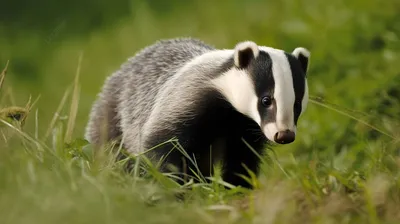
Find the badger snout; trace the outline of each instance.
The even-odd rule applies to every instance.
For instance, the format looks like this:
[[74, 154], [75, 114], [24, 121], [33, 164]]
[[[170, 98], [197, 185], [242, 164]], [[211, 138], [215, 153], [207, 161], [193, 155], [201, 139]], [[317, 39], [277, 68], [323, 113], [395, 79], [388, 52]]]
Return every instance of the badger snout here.
[[287, 144], [293, 142], [295, 139], [295, 133], [293, 132], [288, 129], [284, 131], [280, 131], [275, 134], [274, 139], [275, 142], [281, 144]]

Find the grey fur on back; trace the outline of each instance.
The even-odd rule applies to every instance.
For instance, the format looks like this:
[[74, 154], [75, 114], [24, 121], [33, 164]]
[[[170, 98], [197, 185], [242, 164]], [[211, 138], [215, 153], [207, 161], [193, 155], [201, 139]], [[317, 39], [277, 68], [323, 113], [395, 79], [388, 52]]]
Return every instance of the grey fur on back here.
[[179, 119], [189, 116], [195, 111], [190, 109], [195, 107], [196, 97], [201, 97], [201, 91], [209, 87], [209, 81], [211, 77], [221, 73], [221, 69], [231, 66], [229, 62], [224, 59], [219, 60], [211, 60], [189, 66], [182, 70], [183, 66], [196, 57], [216, 49], [198, 40], [189, 38], [181, 38], [169, 40], [163, 40], [143, 49], [126, 63], [106, 80], [102, 90], [92, 108], [85, 136], [88, 141], [97, 146], [122, 135], [124, 146], [131, 152], [141, 152], [145, 146], [146, 138], [162, 124], [164, 128], [170, 126]]

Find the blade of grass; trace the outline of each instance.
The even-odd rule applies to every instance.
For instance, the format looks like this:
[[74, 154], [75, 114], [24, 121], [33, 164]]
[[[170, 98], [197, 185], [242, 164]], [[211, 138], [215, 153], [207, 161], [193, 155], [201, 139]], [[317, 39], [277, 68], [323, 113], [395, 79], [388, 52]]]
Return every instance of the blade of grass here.
[[82, 52], [79, 57], [78, 65], [74, 82], [74, 87], [73, 94], [71, 100], [70, 110], [67, 127], [65, 135], [65, 142], [69, 142], [71, 141], [74, 128], [75, 124], [76, 117], [78, 109], [78, 106], [80, 94], [79, 78], [80, 74], [81, 66], [83, 56]]
[[38, 95], [38, 96], [32, 104], [31, 101], [31, 97], [30, 97], [28, 102], [26, 106], [27, 107], [25, 107], [28, 112], [32, 110], [32, 108], [36, 105], [39, 100], [41, 96], [42, 95]]
[[54, 127], [58, 117], [65, 104], [70, 92], [70, 88], [67, 88], [67, 89], [64, 94], [56, 110], [48, 128], [44, 137], [43, 140], [44, 141], [48, 138], [52, 131]]
[[38, 119], [38, 109], [36, 109], [35, 114], [35, 139], [38, 139], [38, 131], [39, 127], [38, 129], [39, 124]]
[[0, 89], [1, 89], [4, 82], [8, 67], [9, 63], [9, 60], [8, 60], [5, 67], [2, 71], [0, 77]]

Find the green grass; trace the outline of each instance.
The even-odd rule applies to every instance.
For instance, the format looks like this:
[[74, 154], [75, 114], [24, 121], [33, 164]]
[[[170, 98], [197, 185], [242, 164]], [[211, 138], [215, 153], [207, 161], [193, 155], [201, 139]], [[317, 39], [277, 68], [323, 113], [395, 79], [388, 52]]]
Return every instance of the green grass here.
[[[167, 6], [157, 2], [135, 1], [130, 10], [123, 11], [125, 17], [117, 18], [111, 1], [102, 3], [84, 13], [72, 14], [73, 8], [58, 13], [58, 18], [46, 18], [47, 23], [41, 23], [44, 15], [31, 23], [48, 27], [42, 30], [22, 29], [23, 16], [18, 18], [21, 24], [14, 26], [6, 19], [0, 23], [0, 43], [0, 67], [8, 66], [7, 79], [0, 78], [0, 223], [179, 223], [347, 223], [400, 223], [400, 103], [400, 76], [398, 65], [400, 58], [400, 5], [398, 0], [335, 0], [328, 3], [316, 0], [252, 1], [217, 2], [196, 0], [184, 3], [173, 1]], [[311, 50], [309, 85], [312, 99], [305, 114], [299, 119], [298, 136], [294, 144], [275, 147], [266, 154], [260, 176], [251, 180], [257, 189], [249, 192], [242, 189], [224, 189], [217, 174], [212, 184], [191, 184], [181, 187], [168, 179], [174, 174], [161, 174], [141, 155], [133, 173], [124, 173], [123, 162], [115, 162], [109, 148], [95, 152], [82, 138], [89, 110], [105, 78], [138, 50], [158, 39], [179, 36], [195, 36], [219, 48], [232, 48], [238, 41], [249, 39], [258, 43], [291, 51], [300, 45]], [[113, 15], [113, 21], [102, 27], [96, 23], [92, 29], [88, 27], [94, 14], [96, 19]], [[177, 201], [174, 195], [185, 190], [187, 194], [186, 201]], [[139, 176], [142, 165], [151, 170], [146, 176]], [[27, 14], [29, 25], [36, 17]], [[23, 119], [22, 123], [12, 119]]]
[[[348, 117], [374, 130], [386, 140], [367, 142], [368, 147], [340, 153], [329, 159], [320, 157], [317, 151], [305, 157], [297, 157], [293, 153], [275, 154], [279, 149], [269, 150], [263, 161], [262, 172], [258, 178], [254, 176], [250, 180], [256, 189], [252, 191], [233, 187], [221, 180], [217, 173], [210, 185], [203, 181], [198, 184], [189, 183], [183, 186], [176, 184], [172, 173], [164, 174], [158, 172], [154, 164], [149, 163], [144, 154], [134, 157], [134, 170], [130, 173], [124, 172], [124, 165], [128, 160], [117, 161], [109, 146], [95, 151], [83, 138], [71, 139], [76, 113], [79, 103], [79, 65], [78, 67], [71, 97], [66, 93], [57, 111], [61, 110], [66, 101], [70, 101], [67, 119], [55, 116], [49, 126], [50, 133], [42, 137], [23, 131], [23, 125], [11, 115], [20, 111], [10, 109], [3, 113], [1, 133], [5, 142], [19, 142], [20, 147], [3, 147], [0, 151], [0, 223], [177, 223], [182, 222], [203, 223], [397, 223], [400, 219], [398, 212], [400, 208], [400, 184], [399, 177], [400, 158], [398, 154], [399, 140], [397, 132], [382, 130], [359, 118], [358, 114], [325, 102], [313, 97], [310, 104]], [[185, 192], [185, 201], [178, 201], [175, 195]], [[144, 176], [138, 174], [144, 169], [148, 171]], [[37, 119], [32, 113], [26, 118]]]

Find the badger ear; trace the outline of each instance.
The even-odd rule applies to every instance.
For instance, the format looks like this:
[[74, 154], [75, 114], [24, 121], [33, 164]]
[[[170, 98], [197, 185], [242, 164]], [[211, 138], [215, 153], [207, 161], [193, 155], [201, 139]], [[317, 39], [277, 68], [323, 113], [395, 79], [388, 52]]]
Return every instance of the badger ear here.
[[245, 42], [238, 43], [235, 48], [234, 59], [235, 66], [239, 68], [244, 68], [248, 66], [252, 60], [258, 57], [259, 51], [257, 44], [251, 41], [243, 41]]
[[301, 47], [296, 47], [292, 53], [298, 60], [300, 63], [305, 74], [306, 73], [307, 73], [309, 61], [310, 53], [306, 48]]

